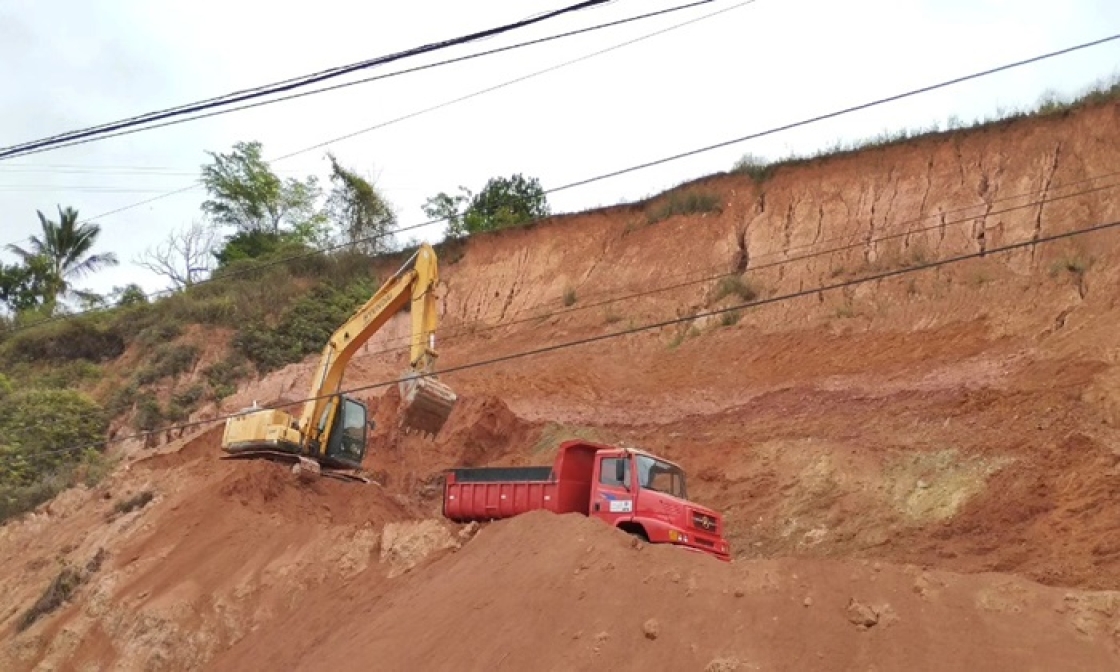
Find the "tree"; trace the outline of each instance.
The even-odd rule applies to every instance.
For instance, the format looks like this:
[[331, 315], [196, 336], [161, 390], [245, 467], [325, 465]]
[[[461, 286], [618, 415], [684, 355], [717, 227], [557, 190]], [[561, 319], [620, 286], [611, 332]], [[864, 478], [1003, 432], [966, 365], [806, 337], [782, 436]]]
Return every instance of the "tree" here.
[[340, 165], [333, 154], [328, 154], [332, 170], [330, 177], [333, 187], [327, 201], [327, 211], [342, 231], [347, 241], [363, 252], [374, 255], [392, 251], [392, 231], [396, 224], [396, 216], [391, 206], [371, 181]]
[[461, 194], [454, 197], [442, 192], [426, 201], [423, 210], [430, 217], [448, 220], [447, 236], [454, 238], [485, 231], [497, 230], [519, 225], [549, 215], [549, 209], [546, 196], [537, 178], [526, 178], [518, 173], [509, 178], [499, 177], [490, 179], [479, 194], [474, 194], [464, 187], [460, 187]]
[[238, 231], [251, 232], [260, 231], [278, 233], [285, 227], [292, 228], [322, 217], [315, 206], [322, 193], [315, 176], [309, 176], [303, 181], [293, 178], [281, 180], [261, 156], [261, 142], [239, 142], [234, 145], [233, 151], [227, 154], [208, 153], [214, 161], [202, 167], [202, 182], [210, 197], [202, 204], [203, 211], [218, 225], [235, 227]]
[[113, 296], [118, 307], [123, 307], [147, 304], [149, 303], [148, 298], [142, 287], [135, 283], [131, 283], [121, 288], [114, 288]]
[[0, 300], [13, 314], [36, 309], [43, 305], [43, 297], [48, 293], [51, 267], [46, 257], [33, 257], [25, 264], [6, 265], [0, 262]]
[[63, 208], [59, 205], [59, 222], [53, 222], [37, 211], [42, 231], [42, 237], [32, 235], [28, 249], [12, 244], [7, 248], [20, 257], [26, 267], [33, 269], [45, 265], [46, 273], [35, 280], [41, 283], [41, 299], [48, 312], [53, 313], [59, 297], [68, 294], [89, 298], [90, 293], [74, 289], [73, 281], [88, 274], [119, 263], [114, 253], [91, 253], [101, 232], [99, 225], [91, 222], [78, 223], [78, 211], [71, 207]]
[[219, 241], [219, 231], [214, 227], [194, 221], [191, 225], [171, 232], [166, 241], [153, 248], [149, 248], [141, 255], [134, 259], [134, 263], [144, 268], [169, 279], [177, 290], [191, 286], [211, 271], [214, 258], [214, 253]]
[[227, 237], [224, 245], [219, 249], [213, 252], [213, 256], [217, 260], [219, 269], [224, 269], [234, 262], [276, 255], [278, 251], [284, 248], [286, 239], [283, 234], [264, 231], [242, 231]]

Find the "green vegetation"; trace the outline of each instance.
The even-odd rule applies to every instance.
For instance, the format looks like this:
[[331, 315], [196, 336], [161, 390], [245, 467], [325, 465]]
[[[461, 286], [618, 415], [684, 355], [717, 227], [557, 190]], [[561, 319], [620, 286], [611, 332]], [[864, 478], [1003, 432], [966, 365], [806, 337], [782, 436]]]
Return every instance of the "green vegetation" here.
[[231, 353], [225, 358], [205, 368], [202, 372], [203, 376], [209, 385], [213, 396], [218, 401], [233, 394], [236, 390], [236, 383], [248, 375], [250, 368], [244, 356], [238, 353]]
[[167, 378], [173, 378], [189, 370], [197, 360], [199, 353], [198, 348], [193, 345], [172, 342], [163, 344], [156, 349], [148, 365], [140, 369], [136, 374], [136, 382], [142, 385], [148, 385]]
[[758, 298], [758, 292], [750, 283], [740, 276], [736, 275], [732, 276], [724, 277], [716, 286], [710, 303], [716, 303], [729, 296], [734, 296], [745, 302], [749, 302]]
[[741, 311], [735, 310], [722, 313], [720, 320], [722, 326], [729, 327], [738, 323], [741, 319], [742, 315]]
[[64, 563], [59, 573], [47, 587], [32, 607], [21, 615], [16, 624], [17, 631], [21, 632], [27, 629], [42, 617], [51, 613], [70, 600], [74, 593], [98, 571], [107, 555], [104, 549], [99, 549], [97, 553], [88, 561], [84, 567], [77, 567]]
[[145, 490], [127, 499], [118, 502], [114, 505], [113, 512], [119, 515], [126, 514], [144, 507], [154, 499], [154, 493], [149, 490]]
[[801, 155], [793, 154], [781, 160], [769, 162], [749, 154], [738, 160], [731, 169], [732, 173], [746, 174], [757, 182], [761, 182], [773, 175], [777, 168], [796, 165], [820, 159], [907, 143], [920, 138], [946, 133], [964, 131], [1007, 122], [1028, 117], [1042, 117], [1064, 114], [1081, 107], [1101, 104], [1120, 99], [1120, 75], [1101, 80], [1072, 97], [1063, 98], [1052, 92], [1044, 93], [1035, 105], [1024, 108], [998, 108], [993, 114], [967, 122], [955, 116], [951, 116], [942, 123], [935, 121], [926, 126], [883, 131], [876, 135], [852, 141], [838, 141], [815, 152]]
[[1050, 271], [1052, 276], [1062, 272], [1066, 272], [1079, 277], [1084, 275], [1091, 265], [1091, 261], [1080, 255], [1072, 255], [1070, 256], [1064, 256], [1056, 260], [1052, 263]]
[[302, 360], [305, 355], [321, 351], [335, 329], [378, 289], [369, 279], [360, 279], [341, 287], [326, 284], [315, 287], [306, 295], [297, 299], [273, 321], [263, 316], [247, 324], [239, 330], [233, 341], [234, 347], [263, 373]]
[[331, 164], [331, 180], [334, 186], [326, 206], [342, 230], [347, 242], [353, 244], [358, 251], [373, 255], [392, 251], [392, 230], [397, 224], [396, 214], [383, 196], [376, 190], [371, 181], [340, 165], [333, 154], [327, 154]]
[[433, 219], [447, 219], [447, 238], [455, 239], [487, 231], [494, 231], [523, 225], [549, 215], [549, 208], [544, 190], [536, 178], [526, 178], [517, 173], [509, 178], [499, 177], [491, 178], [478, 194], [473, 193], [465, 187], [460, 187], [461, 194], [454, 196], [442, 192], [428, 199], [423, 207], [425, 214]]
[[103, 441], [108, 422], [104, 409], [87, 395], [71, 390], [34, 388], [13, 391], [11, 383], [5, 377], [0, 404], [5, 410], [0, 416], [0, 521], [33, 508], [74, 483], [95, 481], [100, 477], [104, 461], [96, 446]]
[[748, 175], [756, 182], [761, 183], [770, 177], [773, 173], [774, 169], [774, 165], [764, 159], [749, 153], [742, 156], [734, 165], [732, 169], [732, 173]]
[[567, 288], [564, 293], [563, 298], [563, 303], [565, 307], [569, 307], [574, 305], [578, 299], [577, 294], [574, 288]]
[[646, 216], [647, 224], [651, 225], [678, 215], [687, 215], [722, 212], [722, 206], [720, 198], [713, 193], [692, 189], [679, 192], [671, 192], [664, 196], [659, 205], [648, 211]]

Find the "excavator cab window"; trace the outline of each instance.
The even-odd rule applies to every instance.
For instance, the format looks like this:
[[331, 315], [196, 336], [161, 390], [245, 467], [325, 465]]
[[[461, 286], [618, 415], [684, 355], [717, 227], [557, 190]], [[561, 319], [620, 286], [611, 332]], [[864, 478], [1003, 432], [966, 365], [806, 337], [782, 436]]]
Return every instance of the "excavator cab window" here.
[[367, 409], [363, 404], [347, 397], [343, 397], [339, 410], [340, 416], [335, 422], [328, 445], [327, 458], [349, 463], [355, 467], [360, 466], [366, 450], [367, 422]]

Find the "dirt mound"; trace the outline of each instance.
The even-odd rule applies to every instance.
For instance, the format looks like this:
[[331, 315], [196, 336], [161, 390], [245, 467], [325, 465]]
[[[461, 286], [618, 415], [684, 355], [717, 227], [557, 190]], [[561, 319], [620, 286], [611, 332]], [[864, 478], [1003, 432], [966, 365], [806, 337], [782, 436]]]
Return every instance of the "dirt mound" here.
[[523, 451], [532, 445], [530, 440], [536, 425], [522, 419], [512, 412], [503, 400], [495, 396], [488, 395], [465, 399], [451, 416], [439, 439], [440, 444], [458, 452], [455, 462], [457, 466], [471, 467], [497, 463], [514, 451]]
[[[739, 670], [964, 669], [1005, 670], [1038, 669], [1113, 670], [1120, 664], [1120, 594], [1062, 592], [1013, 578], [988, 575], [965, 576], [890, 565], [812, 560], [774, 560], [728, 564], [673, 548], [640, 546], [626, 535], [578, 515], [558, 516], [541, 512], [484, 527], [465, 547], [401, 578], [392, 589], [367, 596], [360, 579], [349, 584], [345, 600], [336, 595], [313, 597], [292, 621], [250, 636], [214, 665], [219, 670], [365, 670], [373, 660], [381, 670], [443, 669], [578, 670], [609, 669]], [[338, 608], [323, 622], [310, 616], [329, 602]], [[296, 626], [306, 627], [299, 638], [275, 636]]]
[[215, 459], [220, 456], [221, 439], [224, 431], [224, 424], [219, 423], [214, 425], [197, 435], [184, 440], [180, 445], [162, 448], [155, 454], [144, 456], [137, 460], [134, 464], [136, 468], [155, 470], [172, 469], [200, 459]]
[[399, 391], [393, 386], [381, 396], [367, 400], [374, 418], [375, 428], [370, 436], [364, 468], [381, 484], [393, 491], [420, 502], [428, 508], [427, 515], [436, 515], [434, 504], [438, 494], [443, 470], [455, 466], [493, 464], [525, 459], [526, 450], [539, 438], [539, 423], [530, 422], [518, 416], [499, 397], [492, 395], [463, 395], [438, 436], [434, 439], [404, 432], [399, 427]]

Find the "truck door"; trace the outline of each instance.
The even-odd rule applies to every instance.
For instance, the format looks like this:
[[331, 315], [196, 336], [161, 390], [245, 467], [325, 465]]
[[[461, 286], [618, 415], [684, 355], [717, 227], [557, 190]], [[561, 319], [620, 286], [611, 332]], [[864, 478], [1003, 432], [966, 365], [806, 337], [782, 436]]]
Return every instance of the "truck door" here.
[[633, 487], [631, 461], [627, 455], [613, 457], [601, 457], [597, 459], [596, 471], [597, 475], [590, 508], [590, 515], [598, 517], [613, 525], [632, 517], [634, 509], [634, 500], [636, 493]]

